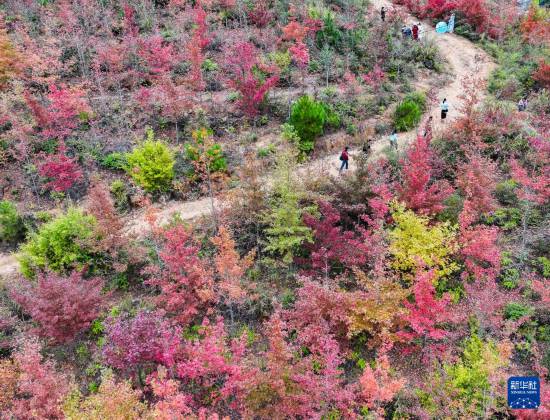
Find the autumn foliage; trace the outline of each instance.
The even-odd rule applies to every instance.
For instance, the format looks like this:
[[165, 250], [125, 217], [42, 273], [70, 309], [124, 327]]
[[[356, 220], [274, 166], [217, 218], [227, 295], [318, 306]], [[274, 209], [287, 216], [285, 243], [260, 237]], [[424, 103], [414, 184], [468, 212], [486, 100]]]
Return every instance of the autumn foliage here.
[[[274, 69], [267, 66], [260, 61], [256, 47], [251, 43], [247, 42], [243, 42], [235, 45], [226, 51], [225, 58], [225, 66], [228, 76], [228, 85], [240, 93], [240, 97], [238, 103], [240, 107], [247, 116], [252, 117], [258, 114], [260, 105], [263, 101], [266, 94], [275, 86], [279, 79]], [[257, 70], [264, 72], [268, 75], [264, 81], [259, 80], [256, 74]]]
[[76, 335], [89, 327], [92, 321], [98, 317], [104, 300], [101, 291], [104, 283], [100, 278], [90, 279], [83, 279], [82, 274], [74, 271], [70, 276], [66, 277], [52, 273], [39, 274], [36, 285], [26, 284], [19, 290], [12, 290], [12, 297], [22, 308], [25, 312], [31, 315], [34, 321], [38, 323], [40, 334], [59, 343], [65, 343], [74, 339]]
[[[123, 1], [9, 0], [0, 7], [0, 233], [0, 328], [0, 420], [43, 420], [424, 419], [547, 418], [550, 409], [548, 309], [550, 302], [550, 262], [548, 229], [550, 190], [548, 11], [534, 4], [522, 10], [515, 0], [394, 0], [395, 6], [373, 1], [171, 0]], [[511, 410], [504, 399], [509, 374], [540, 376], [543, 400], [538, 410]], [[399, 134], [398, 149], [388, 147], [388, 134], [406, 124], [388, 125], [388, 113], [413, 99], [415, 130]], [[425, 21], [426, 35], [417, 41], [402, 35], [401, 26]], [[435, 34], [432, 25], [453, 15], [455, 34]], [[437, 102], [448, 96], [449, 118], [439, 122]], [[349, 169], [338, 172], [340, 153], [348, 146]], [[411, 86], [422, 86], [423, 93], [411, 93]], [[386, 5], [386, 20], [381, 20], [381, 4]]]

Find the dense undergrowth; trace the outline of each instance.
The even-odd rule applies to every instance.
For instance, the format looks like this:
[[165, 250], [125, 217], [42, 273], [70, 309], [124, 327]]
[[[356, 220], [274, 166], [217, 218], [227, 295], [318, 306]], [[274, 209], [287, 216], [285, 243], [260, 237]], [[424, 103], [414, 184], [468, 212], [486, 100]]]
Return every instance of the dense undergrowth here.
[[[548, 12], [534, 6], [525, 16], [506, 12], [475, 0], [408, 2], [414, 12], [437, 20], [457, 10], [457, 33], [472, 33], [500, 64], [488, 83], [488, 98], [479, 101], [482, 80], [464, 78], [461, 115], [435, 136], [422, 120], [428, 98], [410, 87], [415, 74], [440, 62], [434, 44], [400, 39], [400, 16], [389, 11], [386, 23], [362, 1], [289, 2], [281, 1], [72, 1], [4, 2], [0, 32], [0, 241], [6, 250], [17, 250], [21, 276], [3, 280], [0, 296], [0, 418], [12, 419], [347, 418], [547, 418], [549, 411], [550, 329], [550, 240], [548, 236], [550, 192]], [[354, 171], [337, 178], [298, 172], [296, 162], [321, 153], [327, 137], [339, 136], [360, 145], [375, 133], [386, 136], [394, 127], [400, 131], [418, 127], [419, 135], [410, 147], [369, 160], [362, 155], [353, 160]], [[226, 203], [204, 219], [187, 224], [177, 217], [162, 227], [153, 210], [147, 212], [148, 227], [138, 234], [127, 232], [122, 218], [153, 202], [216, 194], [221, 190]], [[505, 399], [507, 377], [524, 374], [541, 376], [543, 405], [536, 411], [508, 410]], [[516, 101], [528, 97], [527, 111], [517, 111]], [[363, 127], [368, 118], [377, 118], [377, 127]]]

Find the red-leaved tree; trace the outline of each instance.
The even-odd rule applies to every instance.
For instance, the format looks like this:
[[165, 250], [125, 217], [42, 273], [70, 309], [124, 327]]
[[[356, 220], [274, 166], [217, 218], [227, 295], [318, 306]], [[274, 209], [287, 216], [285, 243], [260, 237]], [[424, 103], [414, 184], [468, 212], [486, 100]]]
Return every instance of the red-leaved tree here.
[[146, 365], [159, 363], [169, 367], [174, 365], [177, 356], [179, 352], [181, 339], [181, 329], [173, 326], [165, 319], [157, 313], [142, 311], [132, 318], [122, 317], [115, 319], [108, 319], [106, 323], [105, 338], [105, 344], [103, 348], [103, 358], [107, 364], [120, 370], [137, 373]]
[[64, 85], [58, 86], [52, 84], [49, 88], [50, 91], [47, 97], [49, 103], [46, 107], [37, 102], [29, 93], [25, 93], [25, 98], [36, 122], [39, 126], [41, 135], [45, 138], [53, 138], [64, 139], [72, 134], [73, 130], [77, 128], [80, 123], [81, 116], [90, 114], [91, 110], [85, 98], [85, 91], [79, 88], [69, 88]]
[[40, 175], [48, 180], [44, 186], [48, 189], [58, 192], [63, 192], [69, 190], [72, 186], [83, 178], [83, 174], [75, 158], [71, 158], [66, 155], [66, 148], [63, 142], [58, 147], [57, 153], [50, 155], [45, 155], [42, 162], [37, 169]]
[[[228, 83], [230, 87], [238, 91], [240, 95], [238, 104], [245, 114], [249, 117], [253, 117], [258, 114], [260, 106], [269, 90], [275, 86], [279, 79], [278, 75], [275, 67], [266, 65], [261, 62], [257, 49], [251, 42], [242, 42], [226, 48], [225, 55], [224, 64], [228, 77]], [[267, 74], [263, 82], [258, 76], [257, 71], [263, 72]]]
[[213, 285], [213, 272], [198, 255], [199, 247], [192, 237], [189, 231], [182, 226], [178, 226], [168, 230], [164, 234], [165, 243], [159, 255], [163, 264], [162, 268], [150, 267], [149, 272], [153, 275], [146, 283], [159, 288], [160, 293], [155, 299], [157, 304], [168, 316], [172, 317], [183, 326], [191, 321], [203, 310], [216, 300]]
[[40, 352], [40, 345], [36, 340], [26, 339], [22, 344], [20, 349], [15, 353], [14, 358], [20, 372], [15, 397], [13, 401], [13, 418], [22, 419], [63, 419], [62, 405], [69, 388], [68, 378], [56, 371], [54, 363], [50, 360], [44, 361]]
[[245, 347], [243, 340], [239, 339], [230, 340], [224, 327], [223, 318], [220, 317], [213, 326], [206, 318], [203, 322], [197, 339], [186, 341], [182, 350], [182, 356], [176, 367], [177, 375], [192, 396], [196, 407], [208, 400], [210, 408], [222, 408], [226, 403], [234, 409], [239, 409], [241, 400], [243, 376], [241, 362], [244, 355]]
[[432, 178], [433, 170], [432, 164], [433, 154], [429, 146], [429, 138], [418, 134], [416, 141], [410, 148], [407, 153], [407, 159], [402, 161], [403, 168], [402, 170], [403, 184], [398, 189], [401, 198], [407, 205], [410, 208], [421, 214], [429, 215], [441, 212], [444, 208], [443, 201], [451, 195], [453, 190], [447, 181], [443, 180], [438, 180], [434, 181]]
[[368, 408], [377, 414], [380, 418], [384, 418], [385, 414], [384, 406], [392, 400], [403, 387], [406, 384], [404, 379], [394, 377], [391, 373], [391, 367], [388, 353], [392, 346], [391, 341], [385, 341], [379, 348], [374, 369], [369, 365], [366, 366], [359, 380], [359, 399], [364, 402]]
[[321, 217], [317, 218], [308, 214], [304, 215], [304, 223], [312, 229], [314, 240], [312, 244], [307, 246], [311, 252], [311, 266], [313, 270], [322, 272], [326, 279], [330, 272], [334, 269], [341, 271], [351, 269], [352, 266], [360, 266], [366, 263], [369, 254], [369, 250], [367, 246], [355, 232], [351, 231], [344, 231], [340, 225], [341, 217], [337, 210], [329, 203], [321, 200], [318, 205]]
[[194, 13], [194, 22], [195, 26], [192, 37], [187, 45], [187, 57], [191, 64], [191, 67], [189, 75], [189, 82], [194, 89], [199, 91], [205, 89], [205, 84], [202, 73], [202, 66], [205, 58], [204, 55], [204, 49], [209, 45], [210, 41], [208, 34], [207, 14], [200, 1], [196, 1], [193, 11]]
[[453, 319], [448, 309], [451, 299], [448, 294], [444, 295], [441, 299], [437, 299], [434, 284], [433, 284], [436, 274], [433, 270], [426, 272], [419, 271], [416, 276], [413, 288], [414, 300], [414, 304], [407, 301], [403, 302], [409, 313], [403, 317], [408, 325], [407, 329], [399, 332], [399, 336], [404, 340], [410, 342], [411, 346], [407, 346], [413, 349], [416, 347], [425, 352], [433, 350], [441, 350], [443, 347], [437, 344], [449, 333], [440, 325], [449, 322]]
[[76, 335], [90, 326], [91, 322], [98, 317], [104, 300], [101, 293], [104, 282], [98, 278], [87, 280], [83, 279], [81, 273], [73, 272], [68, 278], [54, 273], [39, 274], [35, 285], [28, 282], [22, 282], [21, 289], [11, 291], [12, 298], [39, 324], [38, 332], [42, 335], [52, 339], [58, 343], [65, 343], [74, 339]]

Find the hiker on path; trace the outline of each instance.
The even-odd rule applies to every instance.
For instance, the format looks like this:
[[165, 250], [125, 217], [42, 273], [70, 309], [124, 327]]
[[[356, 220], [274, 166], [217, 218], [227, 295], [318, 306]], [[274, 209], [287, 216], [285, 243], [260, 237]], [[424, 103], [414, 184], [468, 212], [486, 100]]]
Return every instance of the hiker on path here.
[[349, 148], [347, 145], [341, 153], [340, 158], [340, 159], [342, 162], [339, 172], [341, 173], [344, 168], [347, 170], [348, 170], [349, 153], [348, 155]]
[[413, 40], [418, 40], [418, 37], [419, 29], [417, 24], [414, 24], [412, 27], [412, 34]]
[[522, 112], [526, 110], [528, 104], [527, 99], [526, 97], [522, 97], [518, 103], [518, 111]]
[[405, 25], [401, 28], [402, 36], [405, 38], [409, 38], [412, 36], [412, 32], [410, 27]]
[[455, 15], [456, 14], [452, 13], [448, 23], [447, 26], [447, 31], [448, 33], [452, 33], [454, 32], [455, 20]]
[[396, 150], [395, 151], [399, 150], [398, 149], [398, 141], [396, 128], [395, 130], [394, 128], [389, 138], [390, 142], [390, 147]]
[[433, 120], [433, 116], [430, 116], [426, 122], [424, 129], [424, 133], [423, 134], [424, 138], [431, 139], [433, 135], [433, 130], [432, 126]]
[[418, 40], [422, 40], [424, 37], [424, 33], [425, 31], [423, 25], [422, 27], [422, 23], [419, 22], [417, 25], [418, 27]]
[[449, 110], [449, 105], [446, 98], [444, 98], [440, 105], [441, 111], [441, 120], [443, 123], [446, 118], [447, 118], [447, 114]]
[[371, 143], [370, 145], [371, 140], [369, 139], [363, 146], [362, 150], [365, 156], [365, 158], [368, 158], [370, 154], [371, 150]]
[[380, 11], [381, 20], [384, 22], [385, 22], [386, 12], [386, 10], [384, 6], [383, 6]]

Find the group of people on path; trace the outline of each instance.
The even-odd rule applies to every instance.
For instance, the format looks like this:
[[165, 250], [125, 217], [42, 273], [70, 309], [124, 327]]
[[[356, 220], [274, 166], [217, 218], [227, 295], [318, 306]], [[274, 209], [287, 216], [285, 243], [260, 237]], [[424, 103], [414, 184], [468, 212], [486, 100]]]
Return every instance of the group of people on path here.
[[[349, 170], [349, 146], [345, 146], [341, 153], [339, 158], [341, 162], [339, 173], [341, 174], [343, 170]], [[422, 135], [426, 138], [432, 139], [433, 133], [433, 116], [429, 116], [425, 123]], [[398, 139], [397, 130], [394, 128], [389, 136], [390, 149], [394, 150], [396, 153], [398, 150]], [[447, 117], [447, 113], [449, 112], [449, 104], [446, 98], [444, 98], [440, 105], [441, 111], [441, 121], [444, 122]], [[368, 140], [362, 147], [362, 151], [367, 159], [371, 152], [371, 146], [372, 140]]]
[[424, 37], [425, 30], [421, 22], [412, 25], [412, 27], [405, 25], [401, 28], [402, 36], [405, 38], [411, 38], [414, 40], [418, 41], [423, 39]]
[[[421, 22], [418, 22], [410, 27], [405, 25], [401, 30], [404, 37], [410, 37], [414, 40], [421, 40], [424, 35], [424, 29]], [[339, 173], [349, 169], [349, 146], [345, 146], [341, 153], [339, 158], [341, 162]], [[441, 121], [445, 123], [449, 110], [449, 103], [445, 97], [440, 104], [441, 116]], [[390, 148], [398, 152], [398, 141], [397, 130], [393, 129], [389, 137]], [[432, 130], [433, 118], [431, 115], [426, 121], [423, 134], [424, 137], [432, 138]], [[451, 33], [454, 31], [455, 19], [455, 15], [453, 12], [447, 24], [447, 32]], [[362, 146], [362, 150], [366, 157], [370, 156], [371, 149], [370, 140]], [[527, 102], [526, 98], [522, 98], [518, 104], [518, 111], [524, 111], [527, 106]], [[382, 7], [380, 11], [380, 16], [382, 21], [385, 22], [387, 12], [385, 7]]]

